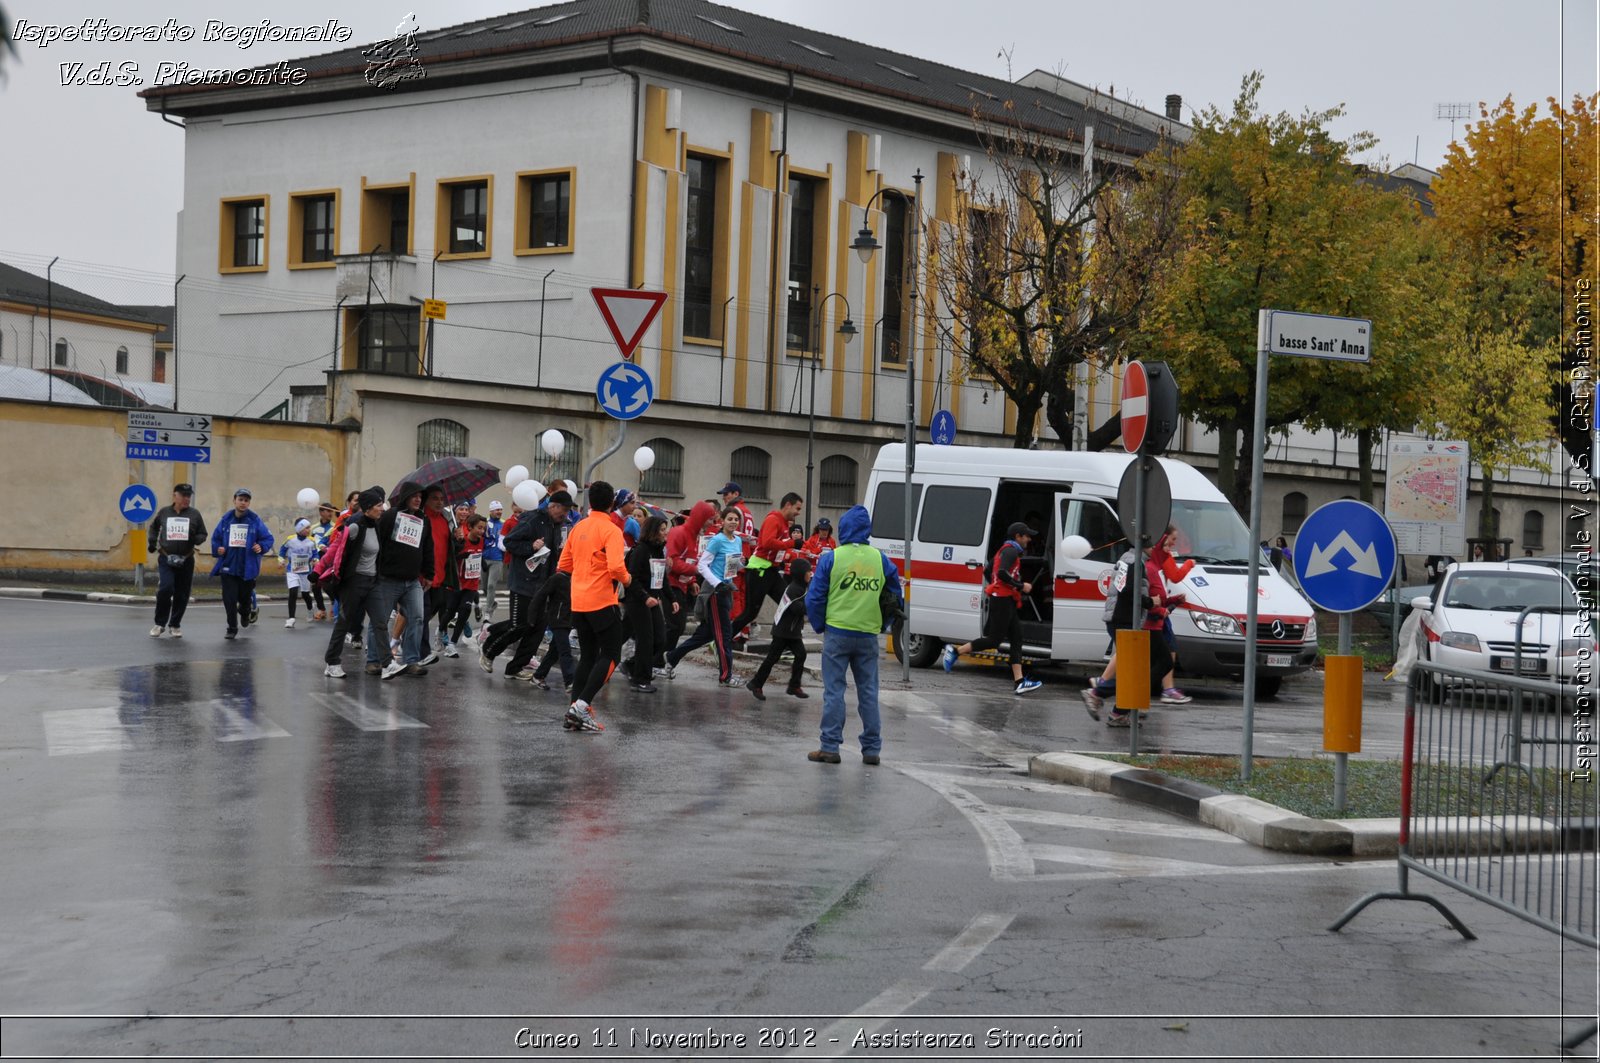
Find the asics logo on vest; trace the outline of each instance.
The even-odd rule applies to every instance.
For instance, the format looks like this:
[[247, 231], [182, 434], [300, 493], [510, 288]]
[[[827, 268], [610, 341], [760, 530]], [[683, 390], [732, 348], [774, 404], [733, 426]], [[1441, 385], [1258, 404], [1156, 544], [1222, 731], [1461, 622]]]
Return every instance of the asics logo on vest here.
[[838, 585], [839, 590], [860, 590], [874, 592], [881, 591], [884, 581], [881, 573], [873, 576], [852, 572], [842, 576]]

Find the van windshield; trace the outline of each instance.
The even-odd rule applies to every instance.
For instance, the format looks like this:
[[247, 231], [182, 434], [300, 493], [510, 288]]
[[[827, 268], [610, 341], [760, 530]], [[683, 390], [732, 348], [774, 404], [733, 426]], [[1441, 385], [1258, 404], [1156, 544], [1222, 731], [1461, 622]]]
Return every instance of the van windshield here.
[[1264, 564], [1259, 548], [1252, 548], [1247, 527], [1229, 503], [1173, 499], [1170, 522], [1179, 530], [1174, 551], [1180, 558], [1190, 558], [1202, 564], [1246, 566], [1252, 558]]

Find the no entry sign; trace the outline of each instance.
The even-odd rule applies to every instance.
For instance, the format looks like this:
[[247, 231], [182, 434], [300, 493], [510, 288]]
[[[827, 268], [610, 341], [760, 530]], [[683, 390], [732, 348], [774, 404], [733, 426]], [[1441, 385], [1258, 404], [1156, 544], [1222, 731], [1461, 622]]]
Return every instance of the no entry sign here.
[[1137, 453], [1145, 441], [1149, 407], [1147, 376], [1142, 362], [1134, 361], [1127, 365], [1122, 382], [1120, 415], [1123, 446], [1128, 453]]

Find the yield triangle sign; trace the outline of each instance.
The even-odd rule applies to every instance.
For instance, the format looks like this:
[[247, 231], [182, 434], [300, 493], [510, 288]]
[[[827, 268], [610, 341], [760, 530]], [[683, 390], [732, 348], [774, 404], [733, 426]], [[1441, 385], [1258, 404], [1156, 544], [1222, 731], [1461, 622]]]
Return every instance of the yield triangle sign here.
[[601, 314], [623, 358], [629, 360], [667, 298], [666, 292], [603, 288], [590, 289]]

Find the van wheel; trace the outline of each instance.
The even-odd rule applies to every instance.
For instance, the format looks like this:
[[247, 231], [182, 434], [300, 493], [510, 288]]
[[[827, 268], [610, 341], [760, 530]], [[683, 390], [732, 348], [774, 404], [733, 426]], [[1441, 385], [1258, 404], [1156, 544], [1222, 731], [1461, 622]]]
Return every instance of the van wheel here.
[[896, 660], [904, 662], [904, 653], [909, 650], [911, 666], [918, 668], [928, 668], [936, 661], [943, 646], [942, 641], [928, 636], [916, 634], [904, 634], [895, 638], [894, 643]]
[[1282, 676], [1257, 676], [1255, 680], [1255, 696], [1257, 700], [1268, 701], [1276, 699], [1281, 690]]

